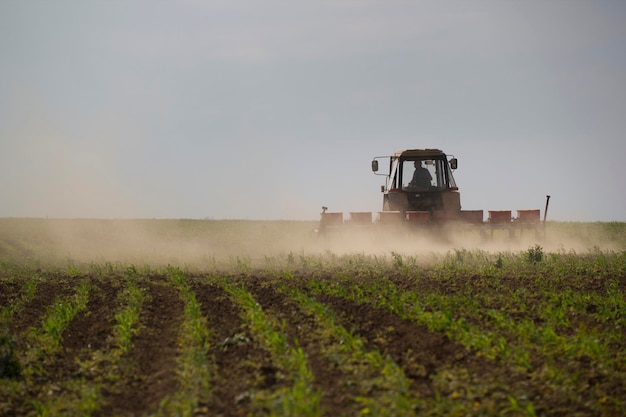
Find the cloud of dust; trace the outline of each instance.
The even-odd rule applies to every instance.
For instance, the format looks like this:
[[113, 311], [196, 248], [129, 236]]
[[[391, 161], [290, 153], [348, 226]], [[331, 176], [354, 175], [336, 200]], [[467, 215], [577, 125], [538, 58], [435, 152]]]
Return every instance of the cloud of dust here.
[[511, 236], [508, 230], [494, 230], [492, 238], [490, 229], [472, 229], [460, 227], [448, 227], [428, 229], [414, 229], [387, 227], [377, 224], [364, 228], [346, 226], [322, 235], [314, 233], [315, 222], [287, 221], [189, 220], [83, 220], [41, 219], [48, 248], [56, 254], [57, 258], [84, 263], [131, 263], [137, 265], [164, 266], [168, 264], [201, 268], [222, 267], [242, 261], [249, 262], [251, 266], [263, 266], [274, 257], [281, 257], [291, 253], [305, 256], [314, 255], [345, 255], [356, 254], [389, 256], [393, 253], [420, 257], [432, 254], [444, 254], [455, 249], [478, 250], [495, 253], [524, 251], [538, 244], [547, 252], [571, 252], [584, 253], [595, 247], [605, 250], [621, 250], [614, 245], [604, 242], [601, 237], [592, 235], [580, 236], [548, 226], [544, 236], [542, 227], [536, 231], [515, 229]]
[[366, 229], [346, 228], [330, 232], [327, 238], [322, 237], [317, 245], [337, 254], [361, 253], [368, 254], [389, 254], [393, 252], [409, 255], [442, 254], [455, 250], [478, 250], [492, 253], [525, 251], [538, 244], [547, 252], [570, 252], [583, 253], [596, 248], [603, 250], [624, 250], [616, 243], [607, 241], [597, 234], [578, 235], [573, 231], [552, 229], [549, 225], [546, 229], [541, 225], [534, 229], [527, 228], [491, 229], [485, 226], [479, 227], [470, 227], [462, 225], [453, 225], [430, 228], [385, 227], [381, 225], [375, 225]]
[[56, 253], [72, 260], [83, 263], [88, 262], [104, 263], [105, 262], [160, 266], [170, 264], [204, 263], [217, 253], [222, 253], [222, 247], [217, 242], [189, 231], [185, 233], [178, 229], [176, 220], [111, 220], [77, 219], [68, 220], [54, 219], [48, 221], [46, 230], [51, 240], [51, 245]]

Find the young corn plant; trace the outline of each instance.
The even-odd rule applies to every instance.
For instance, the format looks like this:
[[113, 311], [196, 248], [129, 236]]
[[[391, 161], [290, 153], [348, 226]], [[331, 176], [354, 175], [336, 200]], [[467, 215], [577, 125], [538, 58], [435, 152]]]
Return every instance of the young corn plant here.
[[184, 316], [179, 339], [181, 351], [178, 357], [178, 367], [177, 378], [179, 382], [179, 388], [176, 393], [163, 401], [157, 415], [193, 416], [197, 413], [200, 404], [206, 403], [209, 397], [211, 374], [211, 365], [208, 354], [209, 350], [209, 332], [207, 325], [206, 318], [202, 316], [200, 305], [191, 289], [186, 282], [184, 273], [178, 268], [168, 268], [168, 276], [171, 284], [177, 288], [184, 303]]
[[16, 298], [12, 302], [0, 309], [0, 323], [6, 323], [14, 316], [23, 310], [24, 306], [34, 298], [39, 280], [38, 274], [30, 274], [30, 277], [26, 279], [24, 286]]
[[379, 375], [375, 383], [383, 389], [379, 391], [380, 395], [356, 398], [363, 406], [362, 413], [381, 416], [408, 415], [412, 414], [416, 408], [422, 408], [424, 404], [410, 395], [409, 388], [409, 380], [397, 364], [388, 356], [383, 356], [379, 350], [367, 350], [363, 340], [338, 324], [334, 315], [327, 307], [294, 288], [289, 288], [284, 284], [279, 286], [279, 290], [288, 295], [298, 303], [304, 311], [314, 316], [337, 342], [341, 343], [345, 362], [347, 366], [353, 367], [360, 362], [364, 362]]
[[41, 331], [37, 331], [31, 332], [37, 340], [38, 349], [41, 354], [49, 355], [54, 353], [58, 350], [61, 340], [63, 332], [76, 314], [86, 308], [91, 284], [87, 280], [83, 280], [78, 287], [75, 293], [67, 299], [59, 299], [52, 305], [42, 323]]
[[[48, 374], [47, 365], [53, 361], [60, 348], [63, 333], [73, 318], [87, 307], [91, 285], [87, 279], [81, 281], [74, 294], [69, 297], [55, 300], [54, 304], [49, 307], [47, 315], [43, 319], [40, 329], [31, 328], [28, 335], [32, 346], [25, 354], [25, 361], [26, 365], [24, 373], [27, 386], [36, 385], [39, 378]], [[96, 408], [96, 403], [93, 386], [82, 380], [78, 382], [70, 383], [64, 388], [79, 392], [78, 396], [45, 397], [32, 401], [38, 416], [58, 415], [63, 410], [64, 415], [80, 415], [91, 414]], [[81, 409], [81, 413], [75, 414], [70, 410]]]
[[119, 360], [132, 346], [132, 339], [138, 330], [139, 310], [144, 298], [143, 293], [137, 285], [139, 275], [134, 268], [128, 267], [124, 273], [124, 287], [117, 296], [121, 308], [115, 316], [115, 324], [113, 328], [113, 348], [102, 351], [93, 351], [87, 359], [77, 362], [81, 368], [81, 377], [57, 382], [63, 388], [57, 395], [36, 401], [36, 411], [38, 416], [51, 415], [82, 416], [93, 414], [101, 405], [101, 393], [104, 387], [113, 383], [118, 377], [117, 373]]
[[300, 347], [291, 347], [288, 342], [284, 331], [266, 315], [251, 294], [241, 287], [222, 280], [221, 284], [226, 292], [231, 296], [234, 301], [242, 307], [245, 318], [249, 323], [252, 330], [256, 335], [267, 347], [276, 363], [289, 375], [293, 376], [294, 383], [289, 389], [281, 390], [275, 394], [274, 398], [267, 404], [271, 415], [282, 416], [321, 416], [320, 400], [321, 394], [313, 388], [313, 374], [306, 360], [306, 356]]
[[[370, 304], [386, 309], [408, 320], [414, 321], [428, 328], [432, 331], [445, 333], [450, 339], [466, 346], [470, 350], [478, 351], [480, 356], [494, 359], [504, 356], [511, 356], [510, 347], [505, 338], [496, 333], [482, 331], [462, 318], [458, 318], [454, 315], [452, 310], [444, 310], [425, 311], [421, 306], [416, 294], [398, 291], [389, 282], [379, 286], [380, 282], [370, 286], [364, 287], [359, 291], [353, 291], [352, 287], [358, 284], [341, 283], [339, 286], [319, 281], [311, 284], [310, 289], [314, 295], [316, 291], [357, 302]], [[468, 404], [455, 402], [455, 396], [448, 398], [440, 397], [436, 402], [427, 402], [426, 409], [436, 410], [436, 414], [463, 414], [468, 412]], [[445, 370], [442, 375], [436, 374], [434, 378], [444, 378]], [[350, 298], [357, 293], [360, 300]], [[465, 391], [469, 388], [463, 387]], [[526, 398], [525, 403], [529, 402]]]
[[115, 316], [115, 323], [113, 331], [117, 347], [116, 351], [119, 356], [127, 353], [132, 346], [133, 338], [139, 330], [139, 312], [142, 304], [145, 298], [144, 294], [137, 284], [138, 274], [128, 271], [125, 277], [125, 287], [120, 293], [118, 297], [120, 305], [124, 306]]

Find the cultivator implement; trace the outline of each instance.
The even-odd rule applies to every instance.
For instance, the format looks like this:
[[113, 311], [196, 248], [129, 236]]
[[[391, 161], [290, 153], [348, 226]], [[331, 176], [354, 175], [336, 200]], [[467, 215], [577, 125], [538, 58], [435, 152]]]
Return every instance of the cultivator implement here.
[[430, 211], [417, 211], [411, 210], [404, 212], [397, 210], [393, 211], [365, 212], [349, 212], [346, 217], [343, 212], [330, 212], [324, 206], [320, 216], [320, 222], [317, 231], [322, 235], [336, 233], [342, 230], [383, 230], [390, 228], [397, 227], [410, 232], [437, 234], [443, 230], [467, 233], [472, 232], [477, 232], [484, 238], [493, 238], [495, 234], [502, 232], [509, 237], [521, 236], [526, 233], [535, 233], [535, 237], [541, 237], [544, 231], [546, 216], [541, 220], [541, 209], [524, 209], [517, 210], [517, 216], [513, 218], [511, 210], [488, 211], [486, 220], [484, 210], [461, 210], [457, 212], [440, 210]]

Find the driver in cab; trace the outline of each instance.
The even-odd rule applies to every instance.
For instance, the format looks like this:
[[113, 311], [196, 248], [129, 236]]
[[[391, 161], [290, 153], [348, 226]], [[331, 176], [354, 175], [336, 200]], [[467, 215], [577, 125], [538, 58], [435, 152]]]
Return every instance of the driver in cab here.
[[409, 186], [414, 187], [430, 187], [431, 185], [432, 177], [428, 169], [422, 166], [422, 162], [423, 161], [419, 160], [414, 162], [415, 170], [412, 179], [409, 183]]

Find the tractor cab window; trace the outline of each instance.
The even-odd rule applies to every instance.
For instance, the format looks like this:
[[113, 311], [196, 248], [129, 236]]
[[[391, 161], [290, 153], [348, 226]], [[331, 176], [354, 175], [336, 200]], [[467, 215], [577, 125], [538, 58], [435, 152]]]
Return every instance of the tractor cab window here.
[[445, 160], [421, 159], [403, 160], [401, 170], [402, 174], [401, 179], [404, 190], [411, 191], [425, 191], [443, 189], [447, 188], [447, 180], [448, 176], [446, 172], [447, 164]]

